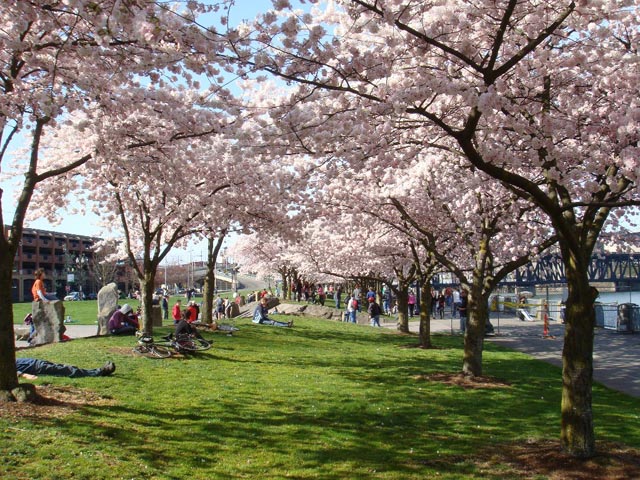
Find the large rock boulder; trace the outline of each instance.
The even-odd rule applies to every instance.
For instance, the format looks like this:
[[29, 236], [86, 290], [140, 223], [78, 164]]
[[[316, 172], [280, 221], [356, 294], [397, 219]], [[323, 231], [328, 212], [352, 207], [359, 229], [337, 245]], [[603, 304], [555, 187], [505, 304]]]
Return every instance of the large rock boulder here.
[[[259, 302], [256, 301], [246, 304], [239, 309], [239, 315], [237, 316], [244, 317], [252, 317], [254, 313], [255, 309]], [[278, 306], [278, 313], [282, 313], [279, 306], [281, 301], [275, 297], [269, 297], [267, 303], [268, 310], [271, 310]]]
[[98, 328], [97, 335], [109, 335], [108, 326], [108, 321], [117, 308], [119, 297], [118, 289], [116, 283], [110, 283], [99, 290], [98, 295]]
[[[335, 309], [335, 308], [311, 304], [294, 304], [284, 303], [278, 306], [278, 313], [285, 315], [301, 315], [337, 321], [343, 321], [345, 311], [342, 309]], [[356, 322], [359, 324], [367, 325], [369, 322], [367, 311], [358, 312], [356, 316]]]
[[227, 318], [234, 318], [239, 316], [240, 314], [240, 305], [236, 304], [235, 302], [231, 302], [227, 307], [225, 311]]
[[275, 297], [268, 297], [267, 302], [267, 306], [269, 310], [271, 310], [281, 304], [279, 298]]
[[35, 334], [31, 341], [31, 345], [39, 345], [59, 342], [64, 340], [64, 333], [66, 330], [64, 323], [64, 314], [65, 310], [63, 302], [58, 300], [48, 302], [38, 301], [32, 302], [32, 316], [35, 328]]
[[305, 315], [321, 318], [329, 319], [333, 318], [335, 313], [337, 313], [339, 318], [343, 311], [333, 308], [331, 308], [318, 305], [308, 305], [304, 312]]
[[304, 313], [308, 306], [309, 305], [303, 304], [291, 304], [285, 303], [278, 306], [278, 313], [286, 315], [298, 315]]

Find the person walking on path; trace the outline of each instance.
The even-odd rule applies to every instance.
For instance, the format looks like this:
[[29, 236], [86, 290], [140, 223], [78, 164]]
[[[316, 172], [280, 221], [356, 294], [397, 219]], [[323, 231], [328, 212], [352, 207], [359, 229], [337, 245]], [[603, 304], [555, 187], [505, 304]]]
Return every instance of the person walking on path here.
[[336, 289], [334, 290], [334, 294], [335, 308], [340, 310], [341, 306], [342, 287], [342, 285], [338, 285]]
[[360, 287], [357, 283], [352, 293], [353, 297], [356, 301], [357, 310], [359, 313], [360, 309], [360, 303], [361, 291]]
[[325, 302], [326, 296], [325, 290], [321, 284], [318, 284], [317, 288], [317, 292], [318, 302], [321, 306], [324, 306]]
[[437, 311], [440, 319], [444, 319], [444, 315], [446, 300], [444, 293], [440, 293], [437, 300]]
[[390, 315], [391, 311], [391, 292], [388, 286], [385, 285], [382, 290], [383, 306], [384, 314], [386, 315]]
[[169, 308], [168, 301], [168, 297], [165, 295], [163, 295], [161, 301], [162, 316], [163, 320], [168, 320], [168, 312]]
[[467, 323], [468, 307], [468, 292], [463, 289], [460, 295], [460, 303], [458, 307], [458, 311], [460, 316], [460, 330], [463, 335], [466, 330]]
[[358, 301], [354, 294], [348, 301], [347, 306], [348, 317], [350, 322], [353, 323], [357, 323], [356, 315], [359, 308]]
[[380, 322], [381, 308], [378, 304], [373, 297], [369, 297], [368, 300], [369, 304], [368, 309], [368, 313], [371, 326], [381, 327]]
[[369, 299], [370, 298], [374, 298], [375, 301], [376, 295], [376, 294], [373, 288], [374, 287], [370, 287], [367, 292], [366, 296], [367, 300], [368, 303]]
[[409, 317], [411, 318], [414, 316], [416, 300], [416, 296], [413, 291], [410, 291], [408, 297], [408, 309]]
[[455, 317], [459, 307], [460, 303], [460, 293], [458, 289], [454, 289], [452, 293], [453, 302], [452, 307], [452, 311], [451, 313], [452, 317]]

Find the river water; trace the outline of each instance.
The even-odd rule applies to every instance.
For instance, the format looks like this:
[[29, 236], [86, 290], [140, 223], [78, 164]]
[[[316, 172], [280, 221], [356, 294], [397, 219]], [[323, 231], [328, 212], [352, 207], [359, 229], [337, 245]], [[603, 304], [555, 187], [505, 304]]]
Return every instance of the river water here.
[[[623, 291], [619, 292], [601, 292], [596, 301], [605, 304], [611, 304], [634, 303], [640, 305], [640, 291]], [[555, 292], [547, 294], [544, 290], [544, 288], [540, 288], [536, 290], [536, 295], [529, 300], [536, 301], [548, 300], [549, 304], [555, 304], [559, 303], [566, 298], [566, 290], [562, 293]]]
[[[566, 297], [566, 289], [563, 293], [556, 289], [548, 292], [543, 288], [538, 288], [534, 296], [527, 298], [525, 305], [518, 303], [518, 296], [514, 293], [498, 294], [499, 304], [495, 302], [495, 295], [490, 298], [490, 306], [493, 316], [514, 315], [522, 317], [523, 313], [518, 313], [517, 309], [525, 307], [524, 317], [528, 320], [542, 320], [544, 311], [542, 305], [546, 301], [548, 305], [548, 314], [550, 319], [559, 321], [564, 319], [564, 307], [562, 302]], [[596, 308], [597, 322], [610, 326], [615, 326], [619, 312], [619, 305], [629, 303], [640, 305], [640, 291], [627, 291], [625, 292], [602, 292], [596, 301], [602, 305]]]

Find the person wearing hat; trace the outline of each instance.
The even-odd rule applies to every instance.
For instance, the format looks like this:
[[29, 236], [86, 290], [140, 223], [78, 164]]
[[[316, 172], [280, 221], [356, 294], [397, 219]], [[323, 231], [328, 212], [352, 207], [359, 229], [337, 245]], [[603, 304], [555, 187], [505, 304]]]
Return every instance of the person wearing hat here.
[[133, 312], [131, 306], [125, 303], [120, 309], [115, 311], [108, 323], [108, 328], [111, 334], [116, 335], [132, 335], [139, 329], [139, 325], [137, 317]]

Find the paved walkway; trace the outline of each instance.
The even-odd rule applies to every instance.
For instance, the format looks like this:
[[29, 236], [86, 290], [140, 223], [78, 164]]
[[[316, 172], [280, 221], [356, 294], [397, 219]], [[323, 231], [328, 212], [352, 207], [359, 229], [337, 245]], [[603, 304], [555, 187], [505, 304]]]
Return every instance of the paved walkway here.
[[[609, 387], [640, 399], [640, 334], [628, 334], [597, 328], [595, 332], [594, 349], [594, 380]], [[550, 323], [549, 332], [555, 338], [543, 338], [543, 325], [541, 321], [524, 322], [514, 317], [492, 317], [496, 335], [486, 340], [530, 355], [536, 358], [561, 367], [564, 338], [564, 325], [554, 322]], [[442, 320], [432, 320], [431, 325], [432, 332], [450, 332], [457, 333], [459, 329], [459, 318]], [[410, 321], [410, 332], [419, 333], [419, 321]], [[396, 324], [388, 323], [383, 325], [394, 329]]]
[[[621, 391], [631, 396], [640, 398], [640, 334], [624, 334], [602, 329], [596, 329], [594, 349], [594, 379], [610, 388]], [[543, 339], [543, 326], [541, 321], [523, 322], [514, 317], [493, 318], [492, 319], [496, 335], [488, 338], [489, 341], [505, 346], [558, 366], [562, 365], [562, 357], [564, 326], [555, 322], [550, 323], [550, 333], [554, 338]], [[431, 320], [432, 333], [441, 332], [457, 334], [460, 320], [447, 318], [443, 320]], [[82, 338], [96, 335], [97, 325], [81, 325], [67, 324], [67, 334], [72, 338]], [[410, 321], [410, 331], [417, 333], [419, 329], [419, 321]], [[387, 322], [382, 325], [389, 328], [396, 328], [396, 322]], [[21, 347], [27, 346], [27, 342], [16, 342], [16, 346]]]

